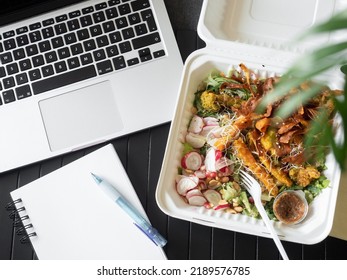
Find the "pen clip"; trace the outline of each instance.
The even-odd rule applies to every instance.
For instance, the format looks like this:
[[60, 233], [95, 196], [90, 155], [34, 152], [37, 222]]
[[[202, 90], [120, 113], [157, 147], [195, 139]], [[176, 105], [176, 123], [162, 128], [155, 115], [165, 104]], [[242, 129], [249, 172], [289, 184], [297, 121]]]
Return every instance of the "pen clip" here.
[[140, 231], [144, 233], [157, 247], [158, 245], [149, 234], [138, 225], [139, 224], [134, 223], [135, 226], [139, 229], [140, 229]]

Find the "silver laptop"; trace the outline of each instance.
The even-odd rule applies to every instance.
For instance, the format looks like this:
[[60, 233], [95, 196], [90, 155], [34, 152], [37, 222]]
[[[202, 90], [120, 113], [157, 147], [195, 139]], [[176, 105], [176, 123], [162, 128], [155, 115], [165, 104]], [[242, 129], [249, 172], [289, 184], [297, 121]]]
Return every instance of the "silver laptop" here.
[[[73, 1], [64, 0], [68, 5], [58, 9], [0, 26], [0, 172], [2, 172], [58, 155], [79, 149], [136, 131], [170, 121], [173, 115], [183, 64], [164, 4], [163, 0], [105, 0]], [[10, 0], [11, 4], [16, 10], [16, 1], [30, 9], [18, 11], [12, 15], [27, 15], [24, 11], [35, 11], [39, 8], [51, 7], [49, 2], [56, 3], [60, 1], [44, 0], [29, 1], [17, 0]], [[9, 7], [6, 19], [13, 18]], [[31, 3], [38, 6], [27, 7]]]

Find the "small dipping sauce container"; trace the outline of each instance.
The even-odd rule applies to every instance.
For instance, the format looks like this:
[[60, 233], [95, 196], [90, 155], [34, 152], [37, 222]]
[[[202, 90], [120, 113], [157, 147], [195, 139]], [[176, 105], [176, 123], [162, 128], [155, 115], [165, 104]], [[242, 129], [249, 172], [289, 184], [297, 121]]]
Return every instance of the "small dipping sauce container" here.
[[273, 209], [274, 213], [278, 220], [284, 223], [289, 225], [293, 225], [299, 223], [306, 217], [308, 210], [308, 204], [305, 198], [304, 192], [299, 190], [297, 191], [292, 190], [288, 190], [282, 192], [276, 197], [273, 205]]

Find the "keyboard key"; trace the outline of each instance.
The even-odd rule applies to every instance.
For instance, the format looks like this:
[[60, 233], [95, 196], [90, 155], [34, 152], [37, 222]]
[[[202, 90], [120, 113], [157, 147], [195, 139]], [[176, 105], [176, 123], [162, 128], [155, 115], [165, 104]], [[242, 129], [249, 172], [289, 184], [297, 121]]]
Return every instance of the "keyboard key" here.
[[59, 73], [63, 72], [67, 70], [67, 66], [65, 61], [60, 61], [56, 63], [55, 62], [54, 66], [56, 73]]
[[43, 41], [39, 43], [39, 48], [41, 52], [45, 52], [49, 50], [51, 50], [51, 45], [49, 41], [47, 40], [45, 41]]
[[17, 98], [18, 100], [28, 97], [32, 95], [31, 90], [29, 85], [25, 85], [20, 87], [19, 87], [15, 89]]
[[52, 18], [45, 20], [42, 22], [42, 24], [44, 27], [54, 24], [54, 19]]
[[12, 102], [16, 100], [15, 97], [14, 92], [11, 88], [11, 90], [5, 91], [3, 91], [2, 96], [3, 94], [3, 99], [5, 104]]
[[141, 22], [141, 19], [139, 13], [136, 13], [129, 15], [128, 18], [130, 25], [133, 25]]
[[28, 27], [25, 26], [17, 29], [16, 30], [17, 35], [18, 35], [28, 32]]
[[126, 64], [123, 56], [119, 56], [114, 58], [113, 57], [112, 61], [115, 69], [118, 70], [122, 69], [126, 67]]
[[93, 61], [92, 55], [89, 53], [87, 53], [82, 55], [81, 54], [80, 58], [82, 65], [86, 65], [92, 63]]
[[63, 37], [61, 36], [57, 37], [56, 37], [52, 39], [51, 40], [52, 46], [54, 49], [59, 48], [63, 46], [64, 46], [64, 44]]
[[70, 47], [72, 54], [72, 55], [76, 55], [81, 53], [83, 52], [83, 48], [81, 44], [82, 43], [78, 43], [76, 44], [70, 46]]
[[41, 68], [41, 70], [44, 78], [45, 77], [52, 76], [54, 74], [54, 70], [52, 65], [46, 65]]
[[140, 58], [142, 62], [144, 62], [152, 59], [151, 53], [149, 48], [144, 48], [146, 49], [142, 49], [138, 51], [139, 55]]
[[62, 23], [56, 24], [54, 27], [56, 34], [59, 35], [63, 34], [67, 32], [67, 27], [65, 23], [64, 22]]
[[121, 41], [122, 40], [121, 35], [119, 31], [115, 31], [117, 32], [114, 32], [110, 34], [109, 33], [110, 42], [113, 44]]
[[145, 24], [138, 24], [140, 25], [136, 25], [135, 28], [136, 35], [139, 36], [146, 34], [148, 32], [147, 28]]
[[111, 61], [107, 60], [105, 61], [104, 61], [97, 63], [97, 71], [99, 75], [101, 75], [112, 72], [113, 70], [112, 64]]
[[123, 4], [122, 4], [118, 6], [118, 8], [120, 15], [125, 15], [131, 12], [130, 5], [127, 3]]
[[67, 62], [69, 69], [74, 69], [80, 66], [80, 63], [78, 57], [73, 57], [69, 59], [68, 58]]
[[13, 63], [6, 65], [7, 74], [10, 75], [12, 75], [19, 72], [19, 68], [17, 63]]
[[23, 48], [20, 48], [13, 51], [13, 56], [15, 60], [17, 60], [22, 59], [26, 57], [25, 54], [25, 52]]
[[151, 9], [147, 9], [149, 10], [142, 11], [141, 14], [143, 21], [146, 21], [148, 26], [148, 28], [150, 31], [154, 31], [158, 29], [157, 28], [153, 14]]
[[[6, 76], [5, 67], [0, 67], [0, 78], [5, 77]], [[1, 82], [0, 84], [1, 86]]]
[[85, 51], [90, 51], [95, 49], [96, 47], [95, 41], [92, 39], [88, 40], [83, 42], [83, 43]]
[[15, 31], [13, 30], [9, 30], [11, 31], [8, 31], [4, 33], [3, 32], [3, 37], [4, 39], [9, 38], [15, 36]]
[[82, 30], [78, 30], [77, 33], [78, 39], [81, 41], [89, 38], [90, 37], [88, 29], [80, 29]]
[[119, 53], [116, 45], [111, 45], [113, 46], [110, 46], [106, 48], [106, 52], [108, 57], [112, 57], [118, 55]]
[[19, 47], [22, 46], [29, 44], [29, 40], [27, 35], [26, 34], [22, 34], [24, 35], [21, 35], [17, 37], [16, 38], [17, 44]]
[[51, 90], [64, 86], [74, 83], [82, 81], [96, 76], [97, 74], [94, 65], [91, 65], [81, 68], [68, 72], [58, 75], [56, 75], [47, 79], [42, 80], [32, 83], [32, 87], [34, 94], [38, 94]]
[[102, 3], [97, 4], [96, 3], [95, 8], [97, 11], [103, 9], [107, 8], [107, 3], [106, 2], [102, 2]]
[[41, 23], [39, 22], [31, 24], [29, 26], [30, 31], [35, 30], [41, 28]]
[[100, 50], [97, 50], [93, 52], [94, 60], [97, 61], [104, 60], [106, 57], [105, 51], [102, 49], [98, 49]]
[[11, 39], [6, 40], [3, 42], [5, 50], [11, 50], [15, 48], [16, 48], [16, 44], [14, 39], [13, 38]]
[[86, 14], [94, 12], [94, 8], [91, 6], [89, 7], [87, 7], [82, 9], [82, 13], [83, 15]]
[[96, 39], [97, 46], [100, 48], [104, 47], [108, 45], [109, 45], [109, 41], [107, 36], [105, 35], [98, 37]]
[[106, 22], [102, 24], [104, 32], [107, 33], [115, 30], [115, 26], [113, 22], [114, 21], [109, 21], [107, 22]]
[[65, 42], [67, 45], [77, 42], [77, 39], [75, 33], [69, 33], [65, 35], [64, 36]]
[[63, 14], [63, 15], [58, 16], [55, 18], [57, 23], [60, 22], [67, 20], [68, 18], [67, 14]]
[[132, 50], [131, 45], [129, 41], [127, 41], [119, 43], [119, 49], [121, 53], [125, 53], [130, 51]]
[[45, 54], [45, 56], [46, 62], [49, 63], [55, 62], [57, 59], [57, 55], [55, 51], [52, 51]]
[[50, 38], [54, 36], [54, 34], [55, 36], [54, 31], [52, 27], [46, 27], [48, 28], [43, 28], [42, 31], [42, 35], [44, 39]]
[[29, 32], [29, 36], [31, 43], [34, 43], [40, 41], [42, 39], [41, 35], [39, 31], [35, 31], [30, 33]]
[[26, 50], [26, 52], [28, 56], [32, 56], [38, 54], [38, 50], [37, 45], [30, 45], [25, 48]]
[[150, 7], [150, 4], [148, 0], [138, 0], [131, 2], [132, 9], [135, 11], [136, 11]]
[[116, 5], [120, 3], [120, 0], [110, 0], [109, 2], [108, 0], [108, 5], [111, 6], [112, 6]]
[[17, 85], [21, 85], [26, 83], [28, 82], [28, 78], [26, 73], [19, 73], [21, 74], [17, 74], [15, 77], [17, 84]]
[[44, 64], [44, 59], [43, 55], [39, 55], [32, 58], [33, 65], [36, 67], [41, 66]]
[[34, 81], [39, 79], [41, 78], [41, 74], [39, 69], [35, 69], [28, 72], [30, 80], [30, 81]]
[[80, 27], [80, 25], [78, 19], [74, 19], [69, 21], [68, 20], [67, 24], [69, 31], [73, 31], [79, 29]]
[[126, 28], [122, 30], [123, 39], [126, 40], [127, 40], [134, 37], [135, 35], [134, 31], [132, 27], [128, 27], [130, 28]]
[[0, 60], [2, 64], [6, 64], [12, 62], [13, 60], [12, 56], [10, 52], [6, 52], [8, 53], [4, 53], [0, 54]]
[[94, 26], [93, 26], [89, 28], [91, 36], [93, 37], [98, 36], [102, 34], [102, 30], [101, 25], [96, 25]]
[[59, 59], [63, 59], [67, 58], [71, 56], [70, 51], [68, 47], [64, 47], [62, 48], [57, 50]]
[[3, 85], [5, 89], [7, 89], [15, 86], [15, 81], [13, 77], [6, 77], [8, 78], [4, 78], [3, 81]]
[[68, 14], [70, 19], [73, 18], [75, 18], [81, 15], [81, 12], [78, 10], [71, 12]]
[[159, 43], [161, 40], [158, 32], [157, 32], [133, 39], [132, 42], [134, 49], [137, 49], [141, 48], [157, 43]]
[[87, 16], [82, 16], [80, 19], [81, 26], [84, 27], [88, 26], [93, 24], [93, 21], [91, 16], [89, 15], [85, 15]]
[[128, 60], [127, 61], [128, 66], [132, 66], [138, 64], [139, 63], [139, 59], [136, 57], [137, 58], [133, 58]]
[[25, 59], [20, 61], [19, 60], [19, 64], [21, 71], [25, 71], [31, 69], [32, 67], [32, 65], [30, 59]]
[[105, 11], [107, 19], [112, 19], [117, 17], [118, 15], [117, 9], [114, 7], [111, 8], [106, 10]]
[[106, 20], [106, 19], [105, 15], [103, 11], [98, 11], [100, 12], [93, 13], [93, 16], [92, 14], [95, 23], [99, 23]]
[[118, 29], [120, 29], [128, 26], [128, 23], [126, 18], [124, 17], [119, 18], [115, 19], [115, 22]]

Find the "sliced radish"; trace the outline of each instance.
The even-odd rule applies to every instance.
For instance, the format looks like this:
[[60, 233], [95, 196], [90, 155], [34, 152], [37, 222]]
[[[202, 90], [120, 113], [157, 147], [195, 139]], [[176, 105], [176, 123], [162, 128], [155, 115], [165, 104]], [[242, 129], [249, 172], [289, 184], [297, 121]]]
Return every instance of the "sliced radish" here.
[[206, 171], [210, 172], [214, 172], [216, 171], [215, 160], [215, 149], [211, 148], [206, 152], [205, 163]]
[[186, 142], [190, 144], [193, 148], [199, 148], [203, 147], [206, 142], [206, 140], [204, 136], [190, 132], [186, 135]]
[[203, 119], [200, 117], [196, 115], [194, 115], [193, 118], [192, 118], [188, 128], [188, 131], [196, 134], [200, 133], [204, 125]]
[[217, 125], [207, 125], [203, 127], [201, 133], [200, 131], [200, 135], [205, 136], [203, 137], [207, 137], [211, 135], [213, 136], [212, 132], [214, 132], [212, 131], [218, 127], [220, 126]]
[[202, 206], [207, 202], [204, 196], [194, 196], [190, 198], [189, 197], [188, 202], [189, 204], [195, 206]]
[[215, 126], [215, 125], [219, 126], [219, 122], [217, 118], [211, 117], [205, 117], [203, 120], [206, 126]]
[[199, 189], [191, 189], [193, 190], [189, 190], [186, 194], [186, 198], [188, 199], [192, 197], [193, 196], [203, 196], [203, 195]]
[[194, 173], [194, 175], [201, 179], [202, 179], [206, 178], [206, 170], [196, 170]]
[[181, 166], [186, 169], [193, 170], [193, 171], [197, 170], [201, 167], [202, 163], [202, 159], [201, 155], [197, 152], [195, 150], [184, 155], [182, 159], [181, 160]]
[[[215, 159], [216, 163], [221, 159], [223, 155], [221, 151], [219, 150], [215, 150]], [[216, 167], [218, 170], [217, 166], [216, 164]]]
[[177, 184], [177, 192], [181, 195], [185, 196], [188, 191], [192, 189], [196, 188], [199, 182], [199, 180], [198, 178], [194, 176], [195, 177], [191, 176], [193, 177], [185, 177], [181, 178], [179, 182]]
[[215, 190], [209, 189], [208, 188], [203, 194], [207, 200], [208, 201], [214, 206], [220, 205], [219, 204], [219, 203], [222, 198], [219, 192]]
[[207, 209], [211, 209], [212, 208], [211, 204], [207, 201], [206, 202], [203, 206]]
[[213, 209], [216, 210], [223, 210], [229, 208], [230, 208], [230, 204], [228, 203], [224, 203], [226, 204], [220, 204], [214, 207]]

